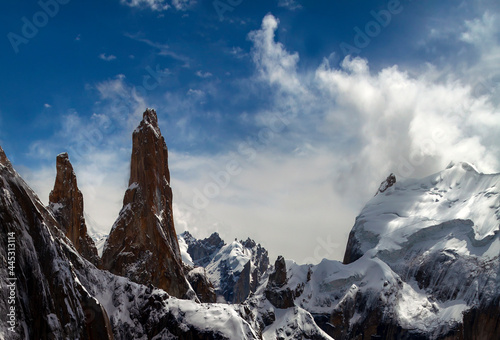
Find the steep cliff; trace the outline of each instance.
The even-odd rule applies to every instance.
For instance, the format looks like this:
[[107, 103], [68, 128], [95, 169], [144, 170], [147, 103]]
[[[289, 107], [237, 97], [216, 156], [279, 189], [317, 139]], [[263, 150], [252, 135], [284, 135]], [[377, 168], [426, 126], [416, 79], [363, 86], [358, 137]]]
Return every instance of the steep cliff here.
[[[0, 334], [7, 339], [114, 339], [106, 311], [97, 303], [79, 281], [71, 259], [79, 256], [73, 244], [67, 244], [62, 228], [13, 168], [2, 149], [0, 148], [0, 260], [0, 287], [2, 287], [0, 301], [1, 320], [0, 325]], [[15, 315], [4, 320], [8, 312]], [[88, 311], [92, 311], [92, 318], [87, 317]], [[91, 268], [87, 261], [86, 267]]]
[[195, 296], [183, 272], [182, 260], [173, 221], [172, 202], [172, 191], [170, 185], [170, 175], [168, 167], [168, 151], [158, 125], [156, 112], [148, 108], [143, 115], [143, 119], [133, 134], [133, 143], [130, 170], [129, 186], [124, 196], [123, 207], [112, 229], [104, 247], [102, 259], [104, 268], [118, 275], [124, 276], [138, 283], [151, 284], [166, 291], [173, 296], [179, 297]]
[[97, 253], [97, 250], [93, 240], [88, 234], [84, 214], [84, 205], [83, 196], [77, 185], [77, 179], [67, 153], [63, 153], [57, 156], [56, 165], [57, 172], [54, 187], [49, 196], [49, 209], [53, 214], [65, 234], [73, 244], [80, 254], [96, 266], [99, 266], [101, 261]]

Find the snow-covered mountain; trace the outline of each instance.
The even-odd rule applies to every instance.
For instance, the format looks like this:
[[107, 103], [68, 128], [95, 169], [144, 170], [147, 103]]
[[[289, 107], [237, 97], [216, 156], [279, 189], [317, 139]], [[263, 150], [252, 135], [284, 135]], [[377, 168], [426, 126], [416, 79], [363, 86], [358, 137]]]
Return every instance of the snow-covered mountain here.
[[251, 293], [255, 292], [269, 268], [269, 260], [267, 250], [249, 238], [245, 241], [234, 241], [226, 245], [216, 232], [209, 237], [202, 240], [196, 240], [189, 232], [185, 232], [178, 236], [181, 244], [185, 245], [182, 258], [196, 266], [204, 267], [208, 278], [214, 286], [217, 296], [219, 302], [239, 303], [245, 300]]
[[[270, 266], [267, 250], [252, 240], [224, 242], [217, 233], [199, 241], [187, 232], [175, 237], [171, 208], [172, 198], [168, 177], [167, 152], [152, 110], [146, 110], [140, 129], [134, 133], [134, 150], [131, 165], [134, 178], [125, 195], [124, 205], [110, 241], [106, 235], [95, 235], [92, 220], [83, 216], [83, 202], [67, 155], [59, 156], [61, 172], [49, 207], [45, 207], [17, 173], [0, 147], [0, 340], [31, 339], [322, 339], [500, 339], [500, 174], [483, 174], [467, 163], [450, 164], [445, 170], [425, 178], [399, 181], [391, 174], [360, 213], [350, 234], [343, 262], [325, 259], [316, 265], [301, 265], [280, 256]], [[108, 244], [107, 267], [95, 258], [95, 242]], [[123, 268], [135, 270], [119, 276], [103, 269], [113, 267], [118, 258]], [[136, 262], [145, 251], [148, 259]], [[155, 175], [144, 177], [143, 168]], [[162, 290], [155, 282], [166, 283]], [[163, 154], [159, 161], [151, 155]], [[144, 269], [152, 275], [143, 276]]]
[[365, 207], [357, 218], [349, 239], [344, 263], [324, 259], [319, 265], [298, 265], [292, 261], [286, 261], [286, 283], [275, 290], [284, 297], [293, 295], [294, 304], [313, 314], [318, 325], [335, 339], [371, 338], [394, 339], [500, 339], [500, 267], [499, 262], [500, 246], [499, 231], [500, 209], [500, 174], [488, 175], [480, 173], [467, 163], [452, 164], [443, 171], [420, 180], [407, 180], [386, 185]]

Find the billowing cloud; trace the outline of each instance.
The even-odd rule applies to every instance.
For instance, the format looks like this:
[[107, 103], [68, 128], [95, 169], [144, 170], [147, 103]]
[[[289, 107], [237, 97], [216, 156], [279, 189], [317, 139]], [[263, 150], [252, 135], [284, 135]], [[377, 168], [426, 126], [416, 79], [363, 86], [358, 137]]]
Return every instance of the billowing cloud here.
[[[396, 65], [374, 71], [370, 66], [369, 60], [347, 56], [340, 65], [330, 65], [327, 58], [313, 68], [302, 69], [299, 55], [275, 39], [280, 20], [271, 15], [265, 16], [259, 29], [248, 34], [253, 46], [250, 54], [255, 66], [255, 75], [237, 84], [268, 94], [270, 99], [259, 103], [256, 113], [242, 113], [239, 123], [249, 133], [209, 154], [191, 153], [170, 148], [169, 159], [174, 195], [174, 216], [178, 232], [187, 229], [199, 238], [218, 230], [226, 241], [250, 236], [269, 250], [272, 258], [280, 254], [300, 262], [318, 262], [324, 257], [341, 260], [349, 231], [360, 208], [373, 196], [381, 181], [392, 172], [399, 178], [422, 177], [443, 169], [451, 161], [468, 161], [484, 172], [500, 171], [500, 109], [494, 91], [477, 91], [477, 76], [472, 76], [481, 61], [493, 66], [498, 47], [494, 31], [497, 20], [493, 14], [485, 14], [477, 19], [457, 24], [455, 37], [460, 44], [477, 48], [478, 60], [445, 69], [432, 65], [409, 72]], [[126, 185], [130, 152], [130, 136], [149, 100], [141, 91], [128, 85], [123, 75], [92, 86], [100, 98], [94, 114], [89, 120], [74, 112], [66, 113], [62, 130], [86, 200], [86, 209], [99, 224], [109, 227], [118, 212]], [[208, 91], [193, 88], [185, 93], [165, 93], [162, 104], [171, 111], [192, 114], [202, 109], [194, 104], [202, 100]], [[199, 139], [202, 132], [193, 128], [189, 117], [178, 115], [177, 121], [169, 122], [184, 143]], [[53, 184], [53, 170], [47, 170], [39, 176], [52, 177], [48, 182]], [[34, 143], [34, 147], [48, 147], [50, 143]], [[45, 182], [35, 177], [34, 183]]]
[[430, 67], [418, 74], [410, 74], [395, 65], [373, 73], [366, 59], [346, 57], [338, 68], [332, 68], [326, 59], [313, 71], [301, 72], [299, 54], [289, 51], [274, 38], [279, 22], [273, 15], [266, 15], [260, 29], [248, 34], [253, 46], [252, 54], [257, 76], [253, 85], [270, 86], [274, 100], [270, 107], [262, 108], [252, 123], [260, 127], [254, 137], [235, 146], [229, 152], [209, 157], [171, 157], [179, 223], [203, 238], [213, 231], [218, 231], [225, 237], [254, 237], [271, 251], [271, 256], [276, 256], [277, 249], [286, 256], [300, 262], [319, 261], [323, 257], [341, 259], [349, 230], [353, 224], [355, 215], [374, 194], [380, 183], [392, 171], [399, 179], [425, 176], [444, 169], [450, 161], [469, 161], [486, 173], [500, 170], [499, 109], [489, 96], [477, 96], [471, 83], [451, 73], [444, 82], [436, 80]]

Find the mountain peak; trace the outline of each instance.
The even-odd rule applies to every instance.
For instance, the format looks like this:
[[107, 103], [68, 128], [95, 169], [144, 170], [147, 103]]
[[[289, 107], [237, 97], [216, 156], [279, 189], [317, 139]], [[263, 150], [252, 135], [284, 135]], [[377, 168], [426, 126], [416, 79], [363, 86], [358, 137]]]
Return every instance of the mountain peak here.
[[375, 193], [375, 197], [377, 194], [385, 192], [389, 187], [393, 186], [396, 182], [396, 177], [392, 172], [380, 185], [378, 190], [376, 194]]
[[177, 297], [184, 297], [189, 291], [189, 285], [183, 272], [182, 259], [174, 225], [172, 205], [172, 191], [169, 184], [170, 178], [168, 166], [168, 152], [166, 144], [157, 123], [157, 116], [155, 110], [147, 109], [143, 115], [143, 119], [133, 134], [133, 143], [131, 159], [129, 187], [125, 192], [122, 209], [112, 229], [103, 251], [103, 266], [113, 273], [127, 277], [138, 283], [151, 284]]
[[93, 241], [88, 234], [84, 214], [84, 207], [83, 196], [78, 187], [76, 176], [67, 153], [60, 153], [56, 159], [56, 163], [57, 173], [54, 188], [50, 193], [49, 198], [49, 209], [59, 223], [62, 230], [82, 256], [92, 263], [97, 266], [100, 264], [100, 258], [98, 257], [97, 250]]
[[0, 145], [0, 165], [1, 165], [8, 168], [8, 169], [13, 170], [13, 169], [12, 165], [10, 161], [7, 157], [4, 151]]
[[479, 172], [476, 167], [472, 164], [468, 162], [460, 162], [454, 163], [456, 162], [451, 161], [448, 165], [445, 170], [455, 169], [458, 170], [463, 170], [469, 172], [479, 173]]
[[156, 111], [153, 109], [147, 108], [143, 114], [143, 121], [154, 126], [158, 126], [158, 121]]

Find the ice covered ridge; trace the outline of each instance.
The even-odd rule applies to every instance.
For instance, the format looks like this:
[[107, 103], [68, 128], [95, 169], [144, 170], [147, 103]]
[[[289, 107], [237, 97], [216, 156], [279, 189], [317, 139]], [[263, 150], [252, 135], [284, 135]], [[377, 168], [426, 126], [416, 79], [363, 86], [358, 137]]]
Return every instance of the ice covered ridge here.
[[462, 254], [474, 253], [483, 256], [498, 256], [500, 249], [500, 244], [498, 238], [493, 239], [499, 230], [500, 212], [500, 174], [487, 174], [479, 173], [474, 167], [467, 163], [450, 164], [445, 170], [420, 180], [409, 179], [398, 182], [383, 193], [376, 196], [367, 204], [358, 217], [353, 232], [357, 233], [361, 254], [371, 249], [376, 252], [398, 250], [410, 240], [417, 241], [418, 237], [409, 237], [427, 228], [439, 225], [448, 221], [468, 221], [465, 226], [458, 229], [468, 236], [459, 240], [451, 237], [443, 247], [450, 247]]

